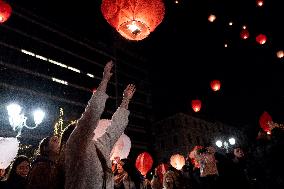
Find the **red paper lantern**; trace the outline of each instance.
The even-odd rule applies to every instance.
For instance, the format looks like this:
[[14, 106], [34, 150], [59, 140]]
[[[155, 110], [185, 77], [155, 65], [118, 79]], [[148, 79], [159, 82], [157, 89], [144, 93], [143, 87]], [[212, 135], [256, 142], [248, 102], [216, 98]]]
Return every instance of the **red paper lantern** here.
[[138, 156], [136, 160], [135, 167], [136, 165], [137, 170], [139, 170], [142, 175], [145, 176], [151, 168], [153, 164], [153, 159], [149, 153], [145, 152], [144, 152], [139, 155]]
[[249, 33], [247, 29], [243, 29], [242, 31], [241, 29], [240, 37], [243, 39], [247, 39], [249, 37]]
[[262, 34], [260, 34], [256, 37], [256, 41], [260, 44], [262, 45], [266, 43], [267, 38], [266, 35]]
[[11, 14], [12, 10], [11, 6], [7, 3], [3, 1], [0, 0], [0, 24], [5, 22], [6, 21], [7, 21]]
[[157, 169], [157, 174], [159, 179], [162, 184], [163, 182], [163, 176], [167, 171], [169, 167], [167, 164], [162, 163], [158, 165], [156, 169]]
[[201, 108], [202, 102], [200, 100], [196, 99], [197, 100], [192, 100], [192, 104], [191, 102], [192, 106], [192, 108], [195, 112], [199, 112]]
[[270, 128], [268, 122], [272, 121], [272, 118], [268, 112], [263, 112], [263, 113], [260, 117], [259, 121], [260, 127], [264, 130], [262, 131], [269, 132], [270, 132], [271, 129]]
[[210, 85], [212, 90], [215, 91], [216, 91], [220, 90], [221, 84], [222, 83], [218, 80], [215, 80], [211, 81]]
[[127, 39], [132, 40], [141, 40], [147, 37], [150, 33], [154, 31], [157, 26], [161, 23], [164, 17], [165, 12], [165, 8], [164, 4], [162, 0], [137, 0], [133, 1], [125, 0], [103, 0], [101, 6], [101, 10], [104, 17], [110, 25], [114, 27], [121, 35]]

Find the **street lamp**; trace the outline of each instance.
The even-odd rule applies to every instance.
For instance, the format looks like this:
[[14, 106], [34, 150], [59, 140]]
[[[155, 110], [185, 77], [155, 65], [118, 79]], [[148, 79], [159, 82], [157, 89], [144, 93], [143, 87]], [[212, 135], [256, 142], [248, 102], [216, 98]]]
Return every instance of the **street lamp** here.
[[226, 151], [227, 154], [229, 151], [230, 144], [231, 146], [235, 145], [236, 141], [235, 138], [229, 138], [229, 139], [228, 141], [224, 140], [226, 141], [218, 140], [217, 140], [215, 144], [216, 144], [216, 146], [220, 148], [224, 148]]
[[45, 114], [42, 110], [38, 109], [33, 112], [34, 126], [28, 126], [26, 122], [27, 120], [27, 118], [22, 111], [22, 107], [19, 105], [14, 103], [9, 105], [8, 104], [7, 108], [9, 119], [10, 126], [14, 129], [13, 130], [18, 132], [17, 136], [15, 137], [19, 137], [24, 126], [25, 127], [29, 129], [35, 129], [43, 121]]

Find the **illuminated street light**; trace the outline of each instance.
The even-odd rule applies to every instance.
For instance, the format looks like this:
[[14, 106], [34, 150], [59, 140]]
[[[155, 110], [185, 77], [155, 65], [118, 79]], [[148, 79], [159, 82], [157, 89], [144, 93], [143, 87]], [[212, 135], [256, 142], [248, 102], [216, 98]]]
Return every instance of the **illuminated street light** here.
[[26, 122], [27, 121], [27, 117], [25, 115], [22, 111], [22, 107], [19, 105], [14, 103], [7, 106], [7, 108], [9, 119], [10, 126], [11, 126], [13, 130], [18, 132], [17, 136], [15, 137], [19, 137], [21, 134], [23, 127], [25, 127], [29, 129], [33, 129], [37, 128], [39, 124], [41, 124], [45, 116], [45, 114], [42, 110], [38, 109], [39, 110], [34, 111], [33, 116], [34, 121], [34, 125], [32, 126], [28, 126]]
[[218, 148], [221, 148], [226, 150], [226, 153], [230, 152], [229, 151], [230, 146], [236, 145], [235, 144], [236, 142], [235, 138], [231, 138], [227, 141], [217, 140], [216, 143], [215, 143]]

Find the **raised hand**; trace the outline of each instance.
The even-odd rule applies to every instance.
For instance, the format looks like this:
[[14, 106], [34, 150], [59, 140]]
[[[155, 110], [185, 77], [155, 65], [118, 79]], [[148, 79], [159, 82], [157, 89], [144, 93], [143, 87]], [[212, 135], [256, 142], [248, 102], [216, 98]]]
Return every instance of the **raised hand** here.
[[112, 60], [110, 61], [105, 65], [103, 75], [103, 79], [108, 80], [110, 79], [113, 74], [111, 71], [112, 71], [112, 69], [113, 65], [114, 65]]
[[136, 88], [134, 84], [128, 84], [123, 93], [123, 97], [128, 99], [128, 100], [132, 99], [133, 96], [136, 90]]

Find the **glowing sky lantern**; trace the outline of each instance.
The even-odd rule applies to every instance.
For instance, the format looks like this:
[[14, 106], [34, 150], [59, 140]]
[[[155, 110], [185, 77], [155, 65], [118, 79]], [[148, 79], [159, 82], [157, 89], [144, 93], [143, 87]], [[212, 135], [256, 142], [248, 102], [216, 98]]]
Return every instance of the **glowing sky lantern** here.
[[170, 159], [170, 164], [175, 168], [178, 170], [181, 170], [184, 165], [185, 165], [185, 160], [184, 156], [179, 154], [174, 154], [176, 155], [172, 155]]
[[216, 16], [213, 14], [211, 14], [210, 16], [209, 14], [208, 21], [213, 22], [216, 20]]
[[137, 170], [139, 170], [142, 175], [145, 176], [152, 167], [153, 163], [153, 159], [149, 153], [148, 152], [144, 152], [140, 154], [139, 154], [136, 160], [135, 167], [136, 165]]
[[154, 31], [157, 26], [161, 23], [164, 17], [165, 12], [165, 8], [163, 0], [138, 0], [134, 1], [124, 0], [103, 0], [101, 6], [101, 10], [104, 17], [110, 25], [116, 29], [121, 35], [127, 39], [132, 40], [141, 40], [147, 37], [150, 33]]
[[240, 33], [240, 37], [243, 39], [247, 39], [249, 36], [249, 31], [246, 29], [242, 29]]
[[279, 58], [283, 58], [284, 56], [284, 51], [283, 50], [279, 50], [277, 53], [277, 57]]
[[192, 109], [196, 112], [199, 112], [201, 108], [202, 104], [201, 100], [195, 99], [197, 100], [192, 100], [191, 105], [192, 105]]
[[260, 44], [262, 45], [266, 43], [267, 39], [266, 35], [262, 34], [260, 34], [256, 37], [256, 41]]
[[8, 20], [9, 17], [11, 16], [12, 10], [11, 6], [7, 3], [1, 0], [0, 1], [0, 24], [3, 23]]
[[260, 7], [263, 6], [264, 3], [263, 0], [258, 0], [256, 1], [257, 5], [258, 6]]
[[213, 91], [217, 91], [220, 90], [221, 84], [222, 83], [218, 80], [212, 80], [210, 83], [211, 88]]

